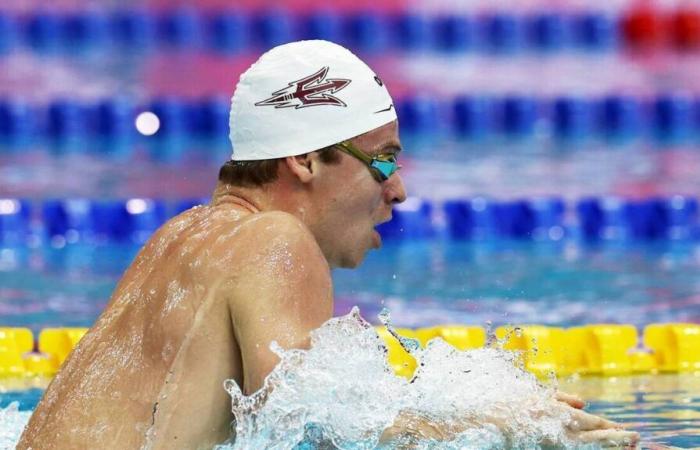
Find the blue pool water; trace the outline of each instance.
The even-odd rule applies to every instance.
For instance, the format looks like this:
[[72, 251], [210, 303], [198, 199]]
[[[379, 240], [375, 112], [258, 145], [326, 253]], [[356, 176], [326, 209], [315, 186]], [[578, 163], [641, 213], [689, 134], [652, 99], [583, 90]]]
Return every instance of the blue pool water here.
[[[390, 308], [395, 325], [414, 327], [445, 323], [485, 324], [488, 320], [494, 324], [538, 323], [563, 326], [602, 322], [629, 323], [641, 326], [654, 322], [700, 322], [700, 246], [692, 243], [608, 243], [596, 245], [571, 242], [534, 242], [504, 241], [460, 242], [435, 239], [403, 243], [389, 242], [379, 251], [372, 252], [358, 270], [338, 270], [334, 272], [337, 314], [345, 314], [356, 304], [372, 322], [382, 307]], [[69, 245], [62, 248], [43, 246], [36, 248], [0, 248], [0, 324], [29, 327], [36, 331], [47, 326], [90, 326], [106, 303], [117, 281], [138, 250], [135, 244]]]
[[[622, 42], [612, 42], [618, 19], [630, 1], [610, 5], [612, 16], [576, 5], [572, 26], [588, 16], [594, 29], [579, 42], [498, 41], [513, 29], [487, 35], [474, 49], [452, 19], [463, 13], [470, 19], [486, 3], [455, 7], [457, 2], [372, 2], [372, 9], [400, 3], [411, 12], [428, 12], [430, 30], [447, 33], [436, 41], [400, 29], [368, 24], [372, 39], [350, 41], [384, 79], [395, 97], [403, 134], [402, 174], [410, 195], [436, 202], [480, 196], [503, 200], [557, 196], [570, 204], [587, 196], [637, 198], [697, 196], [700, 191], [700, 121], [690, 122], [690, 100], [699, 118], [697, 54], [671, 55], [667, 47], [649, 57], [626, 53]], [[138, 48], [118, 48], [98, 42], [90, 48], [58, 41], [53, 49], [10, 41], [0, 22], [0, 60], [9, 70], [0, 71], [0, 110], [8, 106], [12, 125], [0, 128], [0, 198], [24, 198], [37, 204], [53, 198], [109, 199], [139, 197], [172, 201], [207, 197], [214, 186], [218, 166], [229, 157], [227, 101], [238, 76], [273, 39], [292, 39], [281, 26], [254, 43], [233, 41], [230, 48], [190, 45], [196, 38]], [[446, 219], [437, 206], [435, 239], [387, 243], [380, 252], [373, 252], [357, 271], [335, 271], [336, 315], [346, 314], [355, 304], [373, 324], [381, 308], [389, 308], [395, 326], [417, 327], [450, 323], [489, 325], [533, 323], [564, 326], [605, 322], [619, 323], [700, 322], [700, 242], [690, 240], [639, 242], [612, 239], [591, 244], [568, 237], [537, 242], [500, 240], [452, 241], [444, 239]], [[48, 326], [90, 326], [107, 302], [115, 284], [138, 250], [138, 245], [82, 242], [72, 244], [44, 237], [40, 225], [30, 240], [15, 247], [0, 240], [0, 326], [27, 326], [36, 333]], [[700, 447], [700, 377], [693, 374], [561, 379], [562, 388], [590, 400], [590, 409], [641, 430], [644, 441], [683, 448]], [[34, 409], [47, 380], [0, 381], [0, 408], [17, 401], [22, 412]], [[133, 125], [135, 113], [148, 108], [160, 113], [163, 127], [155, 137], [138, 136]], [[192, 124], [182, 114], [182, 105], [202, 105], [213, 98], [220, 101], [209, 111], [216, 120]], [[290, 1], [291, 17], [275, 10], [269, 20], [276, 23], [313, 12], [312, 2]], [[2, 7], [34, 14], [40, 2], [9, 0]], [[376, 52], [374, 36], [389, 31], [398, 36], [386, 49]], [[557, 7], [534, 0], [524, 4], [558, 13], [577, 2], [564, 1]], [[506, 10], [499, 18], [524, 23], [526, 16]], [[687, 95], [658, 107], [676, 89], [688, 90]], [[594, 108], [604, 106], [604, 121], [593, 123]], [[343, 4], [364, 9], [363, 2], [335, 0], [334, 7]], [[240, 0], [235, 7], [260, 7], [256, 0]], [[230, 9], [230, 2], [200, 0], [192, 5], [220, 4]], [[106, 98], [108, 112], [102, 115], [93, 107]], [[151, 0], [140, 6], [170, 5], [166, 1]], [[57, 107], [57, 121], [48, 117], [50, 107]], [[58, 10], [75, 2], [55, 1]], [[505, 48], [482, 46], [502, 42]], [[98, 11], [105, 5], [89, 1]], [[107, 125], [94, 126], [107, 116]], [[555, 101], [569, 102], [558, 109]], [[172, 108], [160, 101], [168, 97]]]
[[[700, 377], [695, 375], [647, 375], [610, 378], [591, 377], [560, 380], [560, 386], [562, 390], [576, 393], [586, 400], [588, 410], [620, 422], [632, 429], [640, 431], [644, 445], [660, 444], [677, 448], [697, 448], [700, 444]], [[18, 402], [20, 411], [31, 411], [40, 398], [44, 390], [37, 388], [30, 389], [0, 393], [0, 408], [6, 408], [13, 402]]]
[[[336, 314], [346, 314], [354, 304], [359, 306], [364, 316], [376, 324], [378, 312], [384, 307], [390, 309], [394, 325], [413, 327], [450, 323], [493, 325], [533, 322], [565, 326], [595, 322], [630, 323], [641, 326], [651, 322], [679, 321], [700, 322], [700, 249], [697, 245], [664, 243], [591, 246], [573, 242], [544, 243], [522, 242], [453, 242], [437, 240], [408, 243], [388, 243], [382, 250], [370, 253], [364, 264], [357, 270], [339, 270], [335, 272]], [[104, 306], [121, 274], [138, 250], [136, 245], [75, 245], [58, 248], [47, 246], [0, 249], [0, 325], [27, 326], [36, 331], [48, 326], [90, 326]], [[590, 402], [591, 410], [624, 422], [641, 431], [645, 441], [687, 448], [700, 446], [700, 377], [689, 374], [606, 378], [576, 378], [560, 380], [563, 389], [578, 393]], [[35, 381], [11, 387], [0, 395], [0, 407], [19, 400], [20, 410], [31, 410], [40, 397], [44, 383]]]

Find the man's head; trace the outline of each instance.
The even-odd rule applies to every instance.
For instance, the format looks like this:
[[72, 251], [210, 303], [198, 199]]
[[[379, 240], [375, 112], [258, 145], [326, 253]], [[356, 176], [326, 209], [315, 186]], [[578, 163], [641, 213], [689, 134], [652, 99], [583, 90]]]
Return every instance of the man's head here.
[[289, 43], [276, 47], [265, 53], [247, 70], [242, 74], [233, 95], [230, 116], [230, 137], [233, 147], [232, 161], [264, 160], [308, 153], [357, 136], [396, 120], [393, 102], [382, 80], [360, 59], [344, 47], [321, 39]]
[[221, 168], [219, 178], [222, 183], [247, 188], [262, 187], [275, 206], [298, 216], [311, 230], [328, 261], [333, 267], [353, 267], [360, 263], [367, 250], [381, 244], [374, 227], [390, 218], [393, 204], [405, 200], [403, 181], [394, 172], [397, 168], [396, 157], [400, 149], [396, 116], [392, 101], [382, 81], [358, 58], [343, 47], [324, 41], [303, 41], [280, 46], [266, 53], [242, 75], [233, 97], [230, 120], [233, 158]]

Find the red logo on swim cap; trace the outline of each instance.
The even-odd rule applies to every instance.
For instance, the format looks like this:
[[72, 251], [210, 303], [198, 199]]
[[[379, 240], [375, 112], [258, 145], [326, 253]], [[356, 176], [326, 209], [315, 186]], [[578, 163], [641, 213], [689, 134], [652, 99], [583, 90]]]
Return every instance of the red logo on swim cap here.
[[299, 80], [288, 83], [288, 87], [273, 92], [271, 97], [265, 100], [255, 103], [256, 106], [266, 106], [273, 105], [277, 108], [284, 108], [293, 107], [297, 109], [311, 106], [326, 105], [330, 105], [346, 107], [347, 105], [341, 100], [333, 95], [347, 86], [352, 81], [348, 79], [332, 79], [324, 80], [330, 67], [324, 67], [317, 72]]

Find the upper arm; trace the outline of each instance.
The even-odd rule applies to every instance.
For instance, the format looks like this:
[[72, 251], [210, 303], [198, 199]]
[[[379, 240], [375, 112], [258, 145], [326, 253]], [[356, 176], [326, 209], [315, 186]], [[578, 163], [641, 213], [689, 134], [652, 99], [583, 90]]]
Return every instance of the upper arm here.
[[247, 395], [258, 390], [279, 359], [269, 349], [270, 343], [275, 340], [283, 349], [308, 347], [310, 331], [320, 326], [332, 316], [332, 286], [328, 264], [311, 233], [293, 216], [282, 213], [266, 213], [246, 224], [241, 231], [239, 244], [243, 247], [236, 262], [235, 272], [225, 287], [235, 334], [240, 349], [243, 366], [243, 390]]

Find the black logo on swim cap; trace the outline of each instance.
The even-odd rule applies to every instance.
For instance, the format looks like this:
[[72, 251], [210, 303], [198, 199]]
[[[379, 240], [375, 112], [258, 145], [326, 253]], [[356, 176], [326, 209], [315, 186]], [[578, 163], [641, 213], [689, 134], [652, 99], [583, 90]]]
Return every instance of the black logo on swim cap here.
[[374, 77], [375, 82], [380, 86], [383, 86], [383, 82], [376, 74]]
[[374, 112], [374, 114], [391, 111], [394, 107], [393, 103], [392, 105], [391, 103], [388, 107]]
[[324, 67], [317, 72], [313, 74], [296, 81], [289, 82], [287, 87], [274, 92], [270, 98], [255, 103], [256, 106], [266, 106], [273, 105], [277, 108], [286, 108], [293, 107], [297, 109], [311, 106], [326, 105], [330, 105], [346, 107], [346, 103], [331, 94], [335, 94], [350, 84], [351, 80], [347, 79], [325, 79], [330, 67]]

